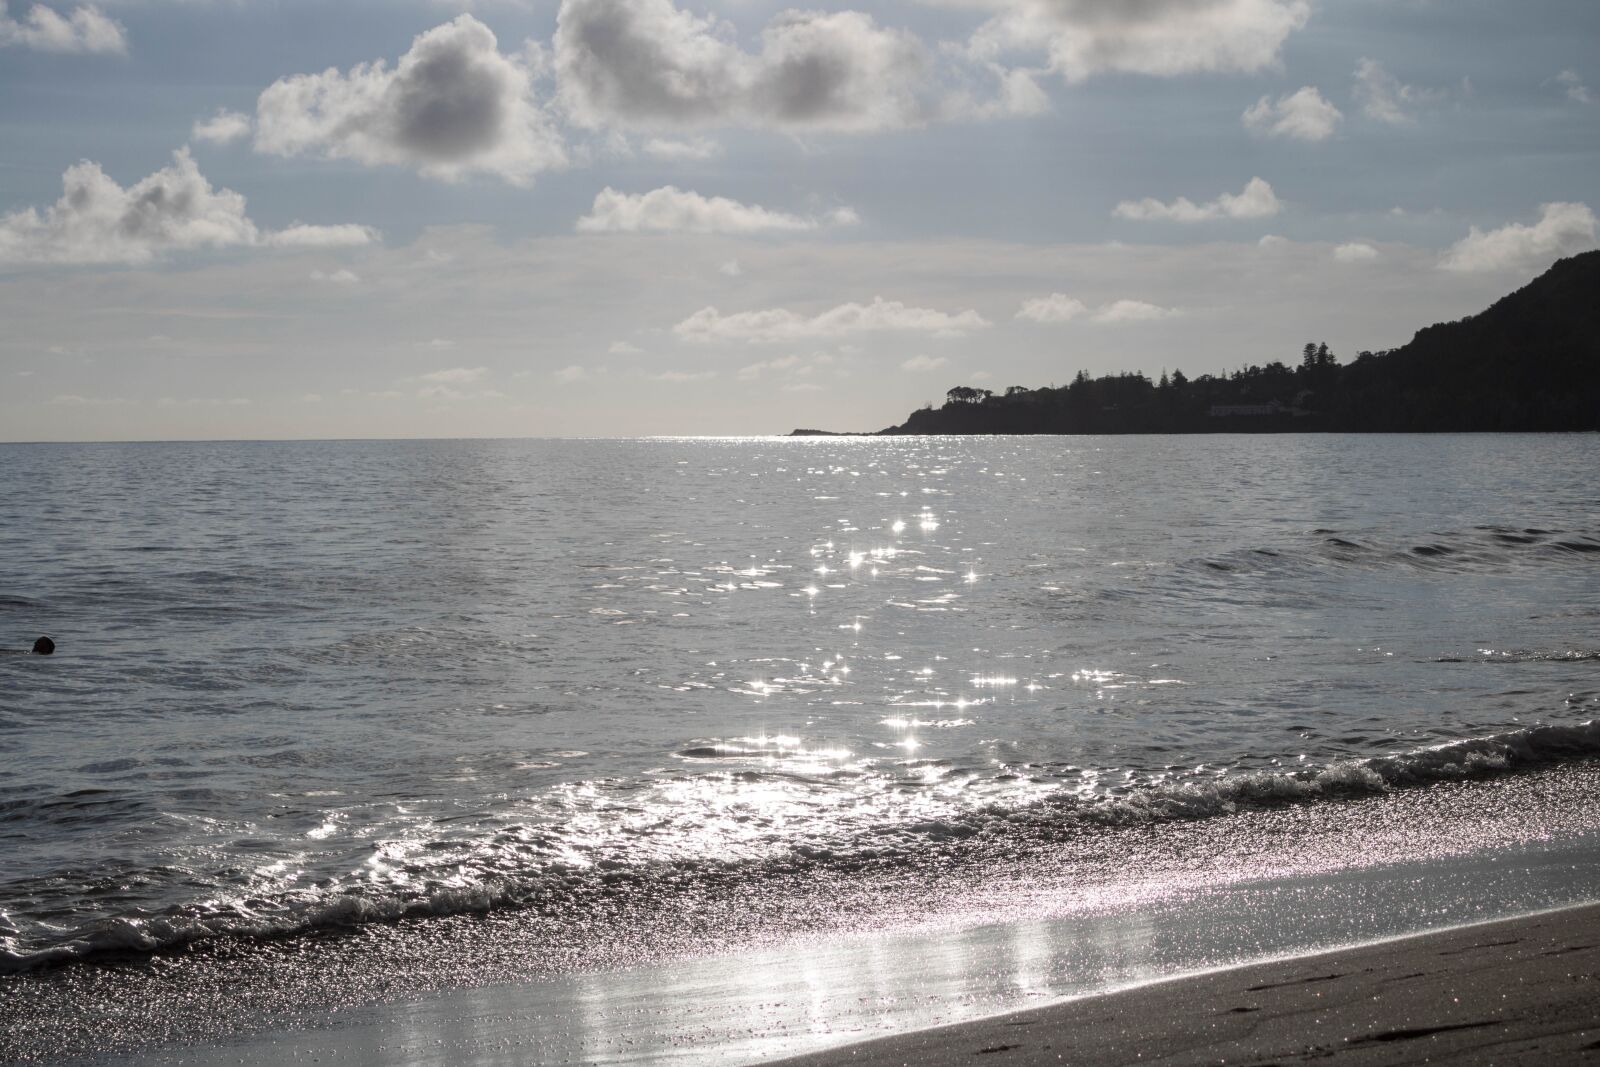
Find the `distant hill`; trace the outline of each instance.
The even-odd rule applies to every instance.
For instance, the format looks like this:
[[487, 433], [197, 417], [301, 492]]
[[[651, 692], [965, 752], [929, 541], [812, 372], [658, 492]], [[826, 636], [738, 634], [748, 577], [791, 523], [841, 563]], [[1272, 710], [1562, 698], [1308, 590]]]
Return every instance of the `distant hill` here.
[[1600, 431], [1600, 250], [1560, 260], [1543, 275], [1476, 316], [1421, 329], [1407, 345], [1385, 352], [1363, 352], [1344, 365], [1322, 344], [1306, 344], [1295, 367], [1277, 361], [1223, 375], [1187, 379], [1180, 370], [1155, 382], [1135, 372], [1092, 379], [1082, 372], [1067, 386], [1036, 388], [1013, 386], [999, 393], [962, 386], [951, 389], [942, 407], [925, 407], [880, 434], [1030, 434], [1268, 432]]

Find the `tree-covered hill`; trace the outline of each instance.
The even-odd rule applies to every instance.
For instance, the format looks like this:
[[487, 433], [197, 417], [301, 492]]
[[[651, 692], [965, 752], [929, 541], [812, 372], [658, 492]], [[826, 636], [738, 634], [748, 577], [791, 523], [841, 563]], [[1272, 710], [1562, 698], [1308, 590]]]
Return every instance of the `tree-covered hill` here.
[[1067, 386], [1035, 388], [1014, 386], [999, 393], [962, 386], [951, 389], [943, 406], [923, 408], [883, 434], [1018, 434], [1360, 431], [1372, 432], [1600, 430], [1600, 250], [1561, 260], [1542, 276], [1475, 316], [1422, 329], [1405, 347], [1383, 352], [1363, 352], [1344, 365], [1322, 344], [1307, 344], [1293, 366], [1280, 362], [1250, 366], [1226, 375], [1188, 378], [1179, 370], [1154, 382], [1139, 372], [1092, 378], [1081, 371]]

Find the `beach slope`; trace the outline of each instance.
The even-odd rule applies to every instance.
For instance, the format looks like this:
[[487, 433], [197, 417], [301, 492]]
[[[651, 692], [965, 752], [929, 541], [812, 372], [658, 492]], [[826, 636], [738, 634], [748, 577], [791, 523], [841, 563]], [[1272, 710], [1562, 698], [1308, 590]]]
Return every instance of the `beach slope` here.
[[1280, 1064], [1330, 1060], [1350, 1067], [1435, 1062], [1514, 1064], [1600, 1063], [1600, 906], [1592, 905], [1183, 978], [959, 1025], [921, 1031], [780, 1061], [787, 1067], [876, 1067], [970, 1065], [977, 1067], [1021, 1067], [1039, 1064]]

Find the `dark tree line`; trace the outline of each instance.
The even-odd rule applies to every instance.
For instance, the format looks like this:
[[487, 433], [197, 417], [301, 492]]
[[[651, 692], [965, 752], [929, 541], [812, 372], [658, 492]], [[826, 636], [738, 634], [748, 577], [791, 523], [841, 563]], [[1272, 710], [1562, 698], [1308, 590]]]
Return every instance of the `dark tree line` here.
[[1425, 328], [1401, 349], [1362, 353], [1342, 364], [1325, 343], [1307, 343], [1294, 366], [1279, 361], [1246, 366], [1227, 374], [1194, 377], [1163, 370], [1156, 382], [1139, 372], [1092, 377], [1081, 370], [1066, 386], [1010, 387], [1000, 393], [961, 385], [948, 391], [942, 407], [926, 407], [887, 433], [1115, 433], [1339, 431], [1560, 431], [1600, 429], [1600, 251], [1560, 261], [1543, 276], [1476, 316]]

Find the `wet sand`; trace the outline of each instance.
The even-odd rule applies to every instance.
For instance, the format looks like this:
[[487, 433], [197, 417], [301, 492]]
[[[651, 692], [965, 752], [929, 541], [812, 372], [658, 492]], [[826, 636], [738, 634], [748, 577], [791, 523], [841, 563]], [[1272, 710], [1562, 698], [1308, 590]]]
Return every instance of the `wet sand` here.
[[[1500, 1004], [1520, 1024], [1563, 1002], [1555, 980], [1599, 971], [1600, 828], [1595, 770], [1569, 768], [1305, 808], [1300, 806], [1127, 829], [1110, 862], [1139, 870], [1140, 880], [1093, 882], [1072, 840], [1056, 852], [920, 877], [895, 886], [896, 913], [884, 910], [879, 882], [834, 881], [834, 914], [803, 930], [781, 895], [683, 914], [685, 941], [639, 942], [621, 920], [613, 961], [562, 961], [541, 938], [537, 911], [368, 925], [334, 938], [210, 944], [166, 957], [55, 969], [0, 980], [0, 1062], [131, 1067], [281, 1067], [285, 1063], [385, 1067], [511, 1067], [524, 1064], [673, 1064], [739, 1067], [810, 1054], [810, 1063], [1077, 1062], [1242, 1062], [1226, 1048], [1247, 1037], [1272, 1041], [1252, 1063], [1287, 1062], [1297, 1050], [1436, 1025], [1434, 1007], [1451, 1006], [1443, 1025], [1482, 1022], [1473, 1000], [1446, 984], [1502, 981], [1440, 968], [1513, 964], [1505, 982], [1528, 996]], [[1487, 934], [1486, 953], [1438, 957], [1425, 940], [1382, 940], [1453, 927], [1444, 937], [1474, 939], [1497, 927], [1463, 925], [1544, 911], [1539, 936]], [[1325, 954], [1340, 945], [1357, 954], [1420, 953], [1426, 964], [1364, 973]], [[1356, 1043], [1355, 1050], [1429, 1050], [1445, 1040], [1487, 1039], [1480, 1028]], [[1325, 1037], [1310, 1019], [1342, 1003], [1365, 1009], [1369, 1017], [1338, 1018]], [[1283, 979], [1238, 977], [1301, 968], [1325, 981], [1272, 989]], [[1600, 1001], [1600, 982], [1574, 977], [1579, 1005]], [[1559, 1047], [1570, 1062], [1600, 1031]], [[1209, 984], [1216, 1006], [1189, 991]], [[1345, 992], [1359, 978], [1372, 992]]]
[[1011, 1067], [1040, 1064], [1276, 1064], [1331, 1060], [1348, 1066], [1448, 1062], [1509, 1064], [1600, 1063], [1600, 905], [1591, 905], [1167, 981], [954, 1026], [924, 1030], [780, 1061], [784, 1067], [887, 1067], [891, 1065]]

